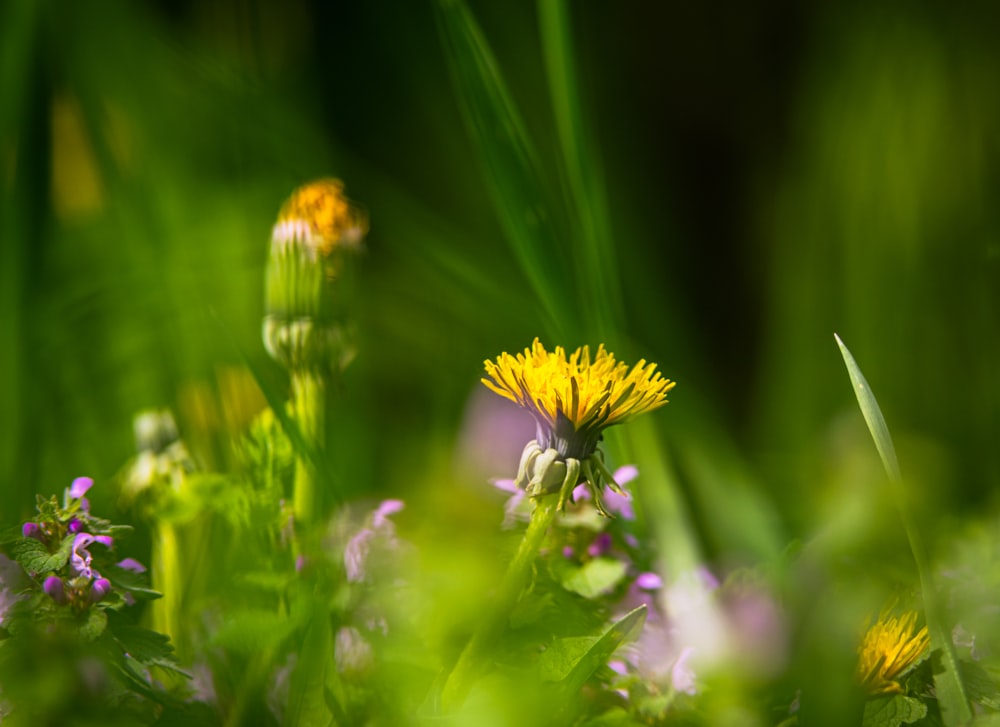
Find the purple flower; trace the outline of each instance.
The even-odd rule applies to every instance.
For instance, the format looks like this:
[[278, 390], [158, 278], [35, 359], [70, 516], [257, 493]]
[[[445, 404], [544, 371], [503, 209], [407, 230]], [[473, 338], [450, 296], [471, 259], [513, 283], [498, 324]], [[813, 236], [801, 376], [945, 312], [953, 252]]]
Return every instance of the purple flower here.
[[74, 517], [68, 524], [68, 531], [74, 534], [78, 533], [82, 531], [84, 527], [83, 523], [77, 518]]
[[372, 514], [371, 519], [371, 526], [360, 529], [354, 536], [349, 539], [344, 552], [344, 562], [346, 574], [349, 582], [360, 582], [366, 579], [366, 567], [372, 546], [377, 538], [392, 549], [396, 544], [394, 523], [387, 517], [404, 509], [404, 503], [399, 500], [384, 500]]
[[504, 504], [504, 519], [502, 523], [502, 529], [510, 529], [519, 521], [530, 521], [530, 509], [523, 506], [526, 496], [526, 492], [516, 486], [513, 479], [495, 479], [490, 482], [499, 489], [511, 494]]
[[69, 496], [74, 499], [78, 499], [83, 498], [85, 494], [94, 484], [93, 479], [88, 477], [77, 477], [73, 482], [69, 490]]
[[75, 536], [70, 561], [70, 566], [75, 575], [84, 576], [91, 579], [100, 576], [91, 567], [92, 561], [92, 557], [86, 547], [95, 541], [95, 537], [87, 533], [79, 533]]
[[373, 663], [374, 659], [372, 647], [356, 628], [348, 626], [338, 630], [335, 640], [334, 657], [338, 672], [349, 674], [360, 674], [368, 670]]
[[348, 541], [344, 554], [344, 563], [348, 581], [354, 583], [363, 581], [365, 576], [365, 566], [370, 548], [370, 542], [375, 536], [375, 531], [368, 528], [363, 528]]
[[671, 683], [674, 690], [692, 695], [696, 694], [695, 674], [690, 665], [691, 658], [695, 652], [694, 647], [686, 646], [682, 650], [671, 670]]
[[644, 590], [654, 591], [662, 588], [663, 584], [662, 578], [658, 574], [651, 572], [645, 572], [636, 577], [635, 583], [638, 587]]
[[612, 544], [612, 539], [610, 533], [602, 532], [595, 539], [587, 548], [587, 554], [593, 558], [606, 554], [610, 551]]
[[384, 527], [392, 529], [394, 524], [387, 517], [401, 511], [405, 508], [405, 504], [402, 500], [394, 499], [389, 499], [382, 502], [373, 514], [373, 518], [372, 523], [374, 528], [378, 529]]
[[32, 538], [44, 542], [44, 536], [39, 524], [32, 522], [25, 522], [22, 527], [22, 536], [25, 538]]
[[119, 568], [136, 573], [144, 573], [147, 569], [143, 564], [136, 560], [130, 557], [122, 560], [117, 564]]
[[572, 559], [575, 555], [574, 548], [570, 545], [565, 545], [562, 550], [562, 554], [564, 558], [568, 559]]
[[57, 576], [53, 575], [46, 578], [43, 584], [43, 591], [53, 599], [57, 603], [62, 605], [68, 602], [63, 581]]
[[[613, 515], [618, 515], [627, 520], [635, 520], [635, 512], [630, 498], [617, 493], [606, 486], [602, 495], [606, 509]], [[633, 465], [626, 465], [617, 469], [613, 474], [615, 481], [620, 485], [624, 485], [635, 479], [638, 475], [638, 469]], [[589, 500], [591, 496], [587, 484], [580, 484], [574, 490], [572, 499], [576, 502]]]
[[95, 535], [93, 541], [101, 544], [110, 549], [113, 547], [113, 537], [106, 535]]
[[90, 597], [91, 602], [95, 603], [103, 599], [111, 590], [111, 582], [106, 578], [99, 578], [92, 582]]

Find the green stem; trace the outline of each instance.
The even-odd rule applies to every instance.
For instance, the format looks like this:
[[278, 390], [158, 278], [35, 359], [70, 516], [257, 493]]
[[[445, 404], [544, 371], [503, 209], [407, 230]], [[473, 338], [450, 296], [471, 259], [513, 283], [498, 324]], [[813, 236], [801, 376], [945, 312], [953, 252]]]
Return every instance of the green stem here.
[[[292, 371], [291, 382], [293, 413], [303, 438], [312, 451], [321, 451], [324, 427], [325, 387], [323, 377], [317, 372], [307, 370]], [[294, 510], [297, 522], [303, 525], [310, 523], [314, 516], [316, 505], [316, 476], [312, 465], [303, 453], [297, 458], [294, 485]]]
[[443, 712], [449, 712], [459, 707], [466, 697], [472, 685], [484, 668], [483, 662], [488, 649], [502, 633], [510, 613], [530, 578], [532, 566], [546, 534], [556, 515], [558, 494], [552, 494], [538, 500], [527, 529], [516, 554], [510, 564], [502, 582], [496, 599], [463, 651], [447, 679], [442, 690], [440, 703]]
[[182, 594], [183, 588], [180, 569], [179, 537], [173, 522], [157, 521], [154, 530], [152, 561], [152, 587], [161, 593], [163, 597], [151, 602], [153, 629], [169, 637], [180, 654], [181, 648], [179, 643]]

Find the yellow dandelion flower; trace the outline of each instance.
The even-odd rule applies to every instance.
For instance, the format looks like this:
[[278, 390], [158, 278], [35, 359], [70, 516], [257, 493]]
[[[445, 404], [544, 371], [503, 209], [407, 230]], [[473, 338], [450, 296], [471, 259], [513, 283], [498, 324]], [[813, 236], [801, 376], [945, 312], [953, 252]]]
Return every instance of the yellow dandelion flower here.
[[518, 483], [526, 483], [529, 495], [541, 495], [562, 488], [561, 507], [580, 476], [591, 486], [598, 508], [603, 512], [598, 490], [602, 476], [614, 490], [620, 491], [596, 450], [604, 429], [667, 403], [667, 394], [676, 384], [660, 375], [655, 364], [641, 360], [631, 369], [600, 345], [592, 358], [588, 345], [581, 347], [568, 356], [562, 346], [549, 353], [536, 337], [530, 348], [514, 356], [505, 352], [494, 361], [485, 361], [486, 377], [481, 381], [494, 392], [516, 403], [535, 417], [538, 437], [525, 448], [518, 476]]
[[294, 240], [304, 241], [323, 256], [329, 255], [337, 246], [357, 247], [367, 230], [367, 218], [363, 211], [349, 201], [343, 194], [344, 186], [340, 180], [330, 178], [313, 181], [296, 189], [283, 206], [279, 214], [273, 236], [276, 241], [286, 242]]
[[899, 693], [903, 691], [898, 680], [923, 658], [931, 645], [927, 627], [916, 630], [917, 612], [909, 611], [898, 617], [883, 614], [866, 633], [858, 650], [859, 658], [857, 673], [862, 686], [871, 694]]

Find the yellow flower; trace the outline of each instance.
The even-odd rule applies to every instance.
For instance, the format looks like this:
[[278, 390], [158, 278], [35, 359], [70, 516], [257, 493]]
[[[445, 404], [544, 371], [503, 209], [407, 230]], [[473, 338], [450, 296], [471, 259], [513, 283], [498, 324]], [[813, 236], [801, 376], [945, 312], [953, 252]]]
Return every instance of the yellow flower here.
[[564, 506], [576, 484], [587, 481], [599, 511], [606, 515], [600, 496], [602, 478], [616, 492], [622, 492], [605, 466], [597, 447], [604, 429], [667, 403], [667, 392], [676, 385], [656, 371], [656, 365], [642, 360], [630, 369], [600, 345], [593, 358], [587, 345], [579, 348], [567, 357], [565, 350], [558, 346], [549, 353], [536, 337], [530, 348], [515, 356], [503, 352], [495, 361], [487, 360], [485, 366], [488, 377], [481, 380], [488, 388], [529, 411], [536, 419], [537, 437], [525, 447], [516, 482], [533, 497], [560, 490], [560, 508]]
[[[564, 348], [558, 346], [549, 353], [536, 337], [531, 347], [515, 357], [505, 352], [494, 361], [486, 360], [485, 367], [490, 379], [481, 379], [487, 387], [531, 412], [540, 427], [563, 439], [560, 454], [580, 458], [592, 454], [603, 429], [667, 403], [666, 393], [676, 385], [656, 371], [656, 365], [640, 360], [631, 370], [600, 345], [592, 360], [588, 346], [580, 347], [567, 358]], [[542, 435], [547, 441], [539, 440], [539, 445], [552, 444], [551, 436]]]
[[858, 677], [866, 691], [873, 694], [899, 693], [903, 691], [898, 679], [922, 659], [929, 648], [930, 642], [927, 626], [916, 631], [917, 612], [909, 611], [896, 618], [884, 613], [866, 633], [859, 648]]
[[367, 231], [367, 216], [343, 195], [344, 184], [338, 179], [320, 179], [302, 186], [295, 190], [280, 211], [274, 232], [274, 239], [285, 242], [295, 239], [303, 240], [324, 256], [329, 255], [337, 246], [356, 247]]

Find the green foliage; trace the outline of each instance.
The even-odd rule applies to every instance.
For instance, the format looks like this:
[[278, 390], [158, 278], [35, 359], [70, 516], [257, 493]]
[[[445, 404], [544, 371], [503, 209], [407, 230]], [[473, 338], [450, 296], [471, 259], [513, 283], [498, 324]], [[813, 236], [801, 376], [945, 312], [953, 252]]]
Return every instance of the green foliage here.
[[919, 700], [899, 694], [889, 695], [889, 696], [873, 698], [866, 702], [862, 721], [862, 727], [898, 727], [903, 724], [913, 724], [927, 715], [927, 707]]
[[622, 582], [626, 575], [627, 565], [621, 560], [614, 558], [601, 557], [589, 560], [579, 566], [563, 564], [557, 570], [559, 580], [565, 589], [592, 599], [610, 593]]
[[10, 546], [10, 554], [27, 572], [43, 574], [62, 569], [66, 565], [71, 553], [75, 536], [67, 535], [62, 540], [55, 552], [51, 553], [45, 544], [32, 538], [23, 538]]

